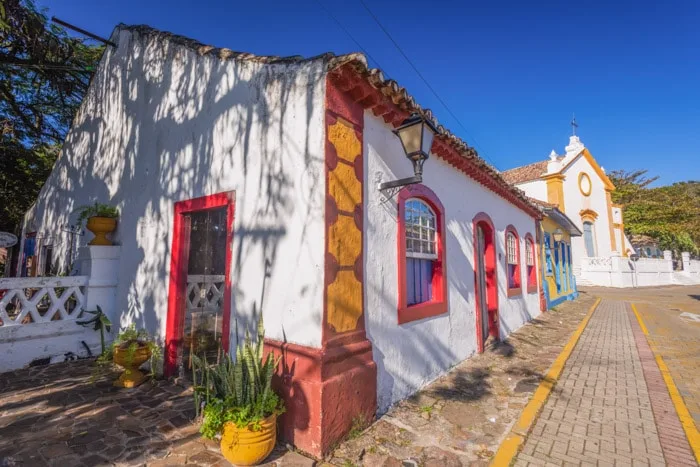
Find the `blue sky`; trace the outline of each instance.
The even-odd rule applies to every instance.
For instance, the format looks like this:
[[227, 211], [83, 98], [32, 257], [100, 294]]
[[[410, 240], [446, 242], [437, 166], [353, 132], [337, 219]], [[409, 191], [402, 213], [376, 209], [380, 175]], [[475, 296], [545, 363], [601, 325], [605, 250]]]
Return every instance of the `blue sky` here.
[[454, 120], [389, 41], [358, 0], [224, 1], [140, 0], [100, 1], [88, 0], [37, 0], [37, 4], [59, 18], [106, 37], [117, 23], [146, 24], [214, 45], [258, 54], [311, 56], [328, 51], [345, 54], [359, 49], [324, 10], [329, 10], [376, 60], [384, 71], [412, 93], [421, 105], [432, 109], [441, 122], [478, 149], [479, 153], [501, 170], [546, 158], [552, 148], [561, 154], [570, 134], [572, 112], [576, 114], [581, 139], [606, 170], [646, 168], [663, 183], [700, 178], [700, 4], [697, 0], [641, 1], [548, 1], [430, 2], [366, 0], [369, 6], [465, 127], [466, 131]]

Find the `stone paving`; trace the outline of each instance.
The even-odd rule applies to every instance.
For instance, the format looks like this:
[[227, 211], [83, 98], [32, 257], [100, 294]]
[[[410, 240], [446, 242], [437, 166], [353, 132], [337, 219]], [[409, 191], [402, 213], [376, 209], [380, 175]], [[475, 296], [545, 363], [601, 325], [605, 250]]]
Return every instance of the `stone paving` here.
[[[163, 382], [148, 382], [134, 389], [119, 389], [112, 386], [116, 373], [93, 377], [92, 361], [78, 361], [26, 369], [0, 374], [0, 467], [23, 466], [56, 466], [69, 467], [119, 465], [173, 466], [178, 465], [220, 466], [231, 465], [220, 455], [218, 443], [200, 438], [197, 425], [193, 423], [194, 409], [190, 390]], [[314, 462], [279, 446], [268, 460], [268, 466], [311, 466]]]
[[630, 322], [624, 303], [619, 301], [603, 301], [590, 320], [570, 358], [557, 384], [534, 425], [516, 462], [517, 466], [554, 464], [591, 465], [665, 465], [663, 453], [641, 362]]
[[509, 336], [507, 341], [460, 363], [451, 372], [425, 388], [413, 397], [398, 404], [365, 431], [357, 430], [329, 456], [325, 465], [378, 467], [399, 466], [406, 460], [414, 460], [416, 465], [427, 467], [486, 466], [551, 365], [596, 299], [589, 294], [582, 294], [578, 300], [564, 303], [527, 324]]
[[649, 339], [654, 351], [660, 355], [669, 368], [672, 377], [697, 427], [700, 427], [700, 322], [692, 319], [693, 315], [700, 320], [700, 286], [672, 286], [655, 288], [621, 289], [590, 288], [591, 293], [607, 298], [628, 301], [634, 303], [649, 332]]

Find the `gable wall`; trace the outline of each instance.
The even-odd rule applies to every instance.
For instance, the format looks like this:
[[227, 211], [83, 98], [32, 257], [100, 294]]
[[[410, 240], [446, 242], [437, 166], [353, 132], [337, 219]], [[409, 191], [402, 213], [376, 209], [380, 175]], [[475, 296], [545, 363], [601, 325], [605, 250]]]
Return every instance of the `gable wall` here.
[[[118, 50], [108, 47], [53, 171], [28, 217], [25, 231], [38, 230], [38, 236], [50, 238], [58, 247], [54, 257], [65, 258], [68, 240], [58, 227], [76, 222], [75, 208], [96, 201], [118, 205], [121, 215], [114, 240], [123, 246], [116, 303], [121, 312], [117, 322], [123, 327], [132, 322], [162, 337], [165, 332], [174, 202], [232, 190], [236, 191], [232, 277], [232, 317], [237, 317], [241, 333], [253, 314], [263, 310], [268, 337], [316, 347], [320, 345], [320, 318], [322, 311], [322, 275], [324, 231], [323, 123], [325, 91], [325, 76], [321, 62], [265, 66], [251, 61], [220, 60], [151, 36], [117, 30], [111, 39], [119, 43]], [[88, 232], [78, 243], [85, 244], [93, 236]]]

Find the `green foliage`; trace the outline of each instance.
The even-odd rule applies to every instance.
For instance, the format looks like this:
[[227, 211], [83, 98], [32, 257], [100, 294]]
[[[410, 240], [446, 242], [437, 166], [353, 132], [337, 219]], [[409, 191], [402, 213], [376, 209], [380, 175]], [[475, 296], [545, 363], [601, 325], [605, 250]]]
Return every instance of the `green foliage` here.
[[653, 187], [649, 186], [659, 177], [646, 177], [647, 170], [628, 171], [618, 170], [608, 174], [617, 188], [612, 193], [613, 202], [624, 205], [624, 219], [626, 233], [650, 236], [656, 240], [662, 250], [671, 250], [677, 254], [684, 250], [698, 255], [700, 243], [700, 182], [692, 181], [675, 183], [667, 186]]
[[283, 402], [271, 387], [272, 377], [282, 357], [275, 359], [271, 352], [267, 358], [263, 358], [264, 329], [261, 318], [257, 328], [257, 338], [254, 342], [247, 331], [243, 343], [237, 346], [234, 360], [230, 355], [226, 355], [216, 364], [208, 364], [205, 359], [193, 355], [193, 377], [195, 405], [198, 412], [204, 403], [203, 420], [200, 431], [206, 438], [214, 438], [221, 432], [226, 422], [234, 422], [239, 428], [248, 427], [253, 430], [259, 430], [261, 422], [272, 414], [280, 414], [284, 412]]
[[69, 37], [63, 28], [50, 24], [44, 12], [39, 11], [32, 0], [1, 0], [0, 5], [0, 95], [0, 200], [0, 230], [16, 231], [24, 213], [31, 205], [52, 168], [72, 119], [88, 87], [91, 75], [102, 54], [103, 46], [92, 45], [81, 39]]
[[150, 376], [155, 377], [157, 368], [162, 360], [162, 350], [159, 344], [143, 329], [137, 329], [134, 324], [120, 332], [109, 348], [105, 350], [101, 356], [97, 358], [97, 372], [99, 373], [112, 364], [114, 357], [114, 351], [117, 347], [121, 350], [126, 350], [125, 361], [128, 363], [132, 362], [135, 354], [138, 349], [145, 346], [149, 348], [151, 355], [149, 360], [150, 368]]
[[101, 355], [105, 354], [107, 349], [106, 349], [104, 333], [107, 332], [111, 332], [112, 323], [104, 313], [99, 305], [98, 305], [96, 310], [82, 310], [78, 318], [80, 319], [85, 313], [93, 315], [93, 317], [83, 321], [77, 320], [76, 323], [83, 326], [93, 325], [93, 330], [100, 332], [101, 344]]
[[91, 217], [98, 217], [115, 218], [119, 217], [119, 212], [117, 208], [109, 205], [96, 202], [92, 205], [78, 207], [77, 211], [79, 214], [77, 221], [79, 225], [83, 225], [84, 222]]

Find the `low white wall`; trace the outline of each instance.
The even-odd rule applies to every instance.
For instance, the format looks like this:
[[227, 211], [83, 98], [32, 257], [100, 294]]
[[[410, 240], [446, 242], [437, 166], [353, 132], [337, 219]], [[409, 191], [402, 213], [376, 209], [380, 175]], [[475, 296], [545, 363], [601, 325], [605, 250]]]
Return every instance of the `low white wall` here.
[[525, 234], [530, 233], [535, 239], [535, 221], [531, 217], [436, 157], [432, 157], [425, 163], [423, 183], [437, 194], [445, 209], [446, 266], [448, 313], [400, 325], [397, 321], [398, 282], [397, 269], [397, 219], [396, 198], [387, 202], [377, 188], [377, 181], [388, 181], [413, 175], [410, 164], [406, 160], [399, 141], [384, 122], [365, 113], [364, 143], [365, 167], [368, 181], [365, 185], [365, 238], [367, 251], [364, 264], [366, 325], [368, 336], [373, 344], [373, 355], [378, 368], [378, 411], [383, 413], [394, 403], [405, 398], [477, 351], [475, 310], [472, 219], [482, 210], [490, 215], [497, 231], [496, 236], [500, 326], [501, 337], [505, 337], [526, 322], [539, 314], [539, 298], [537, 293], [507, 298], [505, 263], [505, 229], [510, 223], [516, 227], [521, 239], [521, 264], [525, 264]]
[[49, 358], [51, 363], [73, 359], [77, 357], [86, 357], [90, 355], [80, 341], [85, 342], [95, 357], [101, 353], [100, 335], [90, 327], [84, 327], [77, 324], [73, 321], [55, 321], [44, 323], [34, 323], [26, 325], [8, 327], [0, 326], [0, 373], [17, 369], [28, 366], [32, 361]]
[[598, 286], [624, 288], [629, 287], [635, 287], [669, 285], [675, 283], [674, 278], [673, 265], [669, 254], [668, 258], [663, 259], [641, 258], [635, 261], [631, 259], [618, 256], [592, 258], [583, 256], [581, 266], [581, 277], [592, 285]]
[[[100, 333], [89, 326], [85, 327], [77, 324], [77, 320], [88, 320], [94, 315], [86, 314], [79, 318], [81, 310], [96, 310], [98, 305], [115, 325], [110, 333], [105, 333], [105, 343], [111, 342], [118, 325], [117, 321], [118, 315], [115, 305], [116, 301], [117, 272], [119, 268], [120, 247], [91, 246], [82, 248], [78, 255], [78, 269], [82, 276], [17, 278], [0, 279], [0, 356], [0, 373], [25, 367], [35, 360], [47, 360], [51, 363], [82, 357], [97, 356], [101, 351]], [[19, 315], [11, 320], [6, 308], [10, 303], [19, 308]], [[66, 301], [72, 296], [76, 300], [72, 312], [66, 308]], [[44, 300], [49, 305], [42, 317], [38, 304]], [[31, 292], [31, 298], [27, 299], [27, 291]]]

